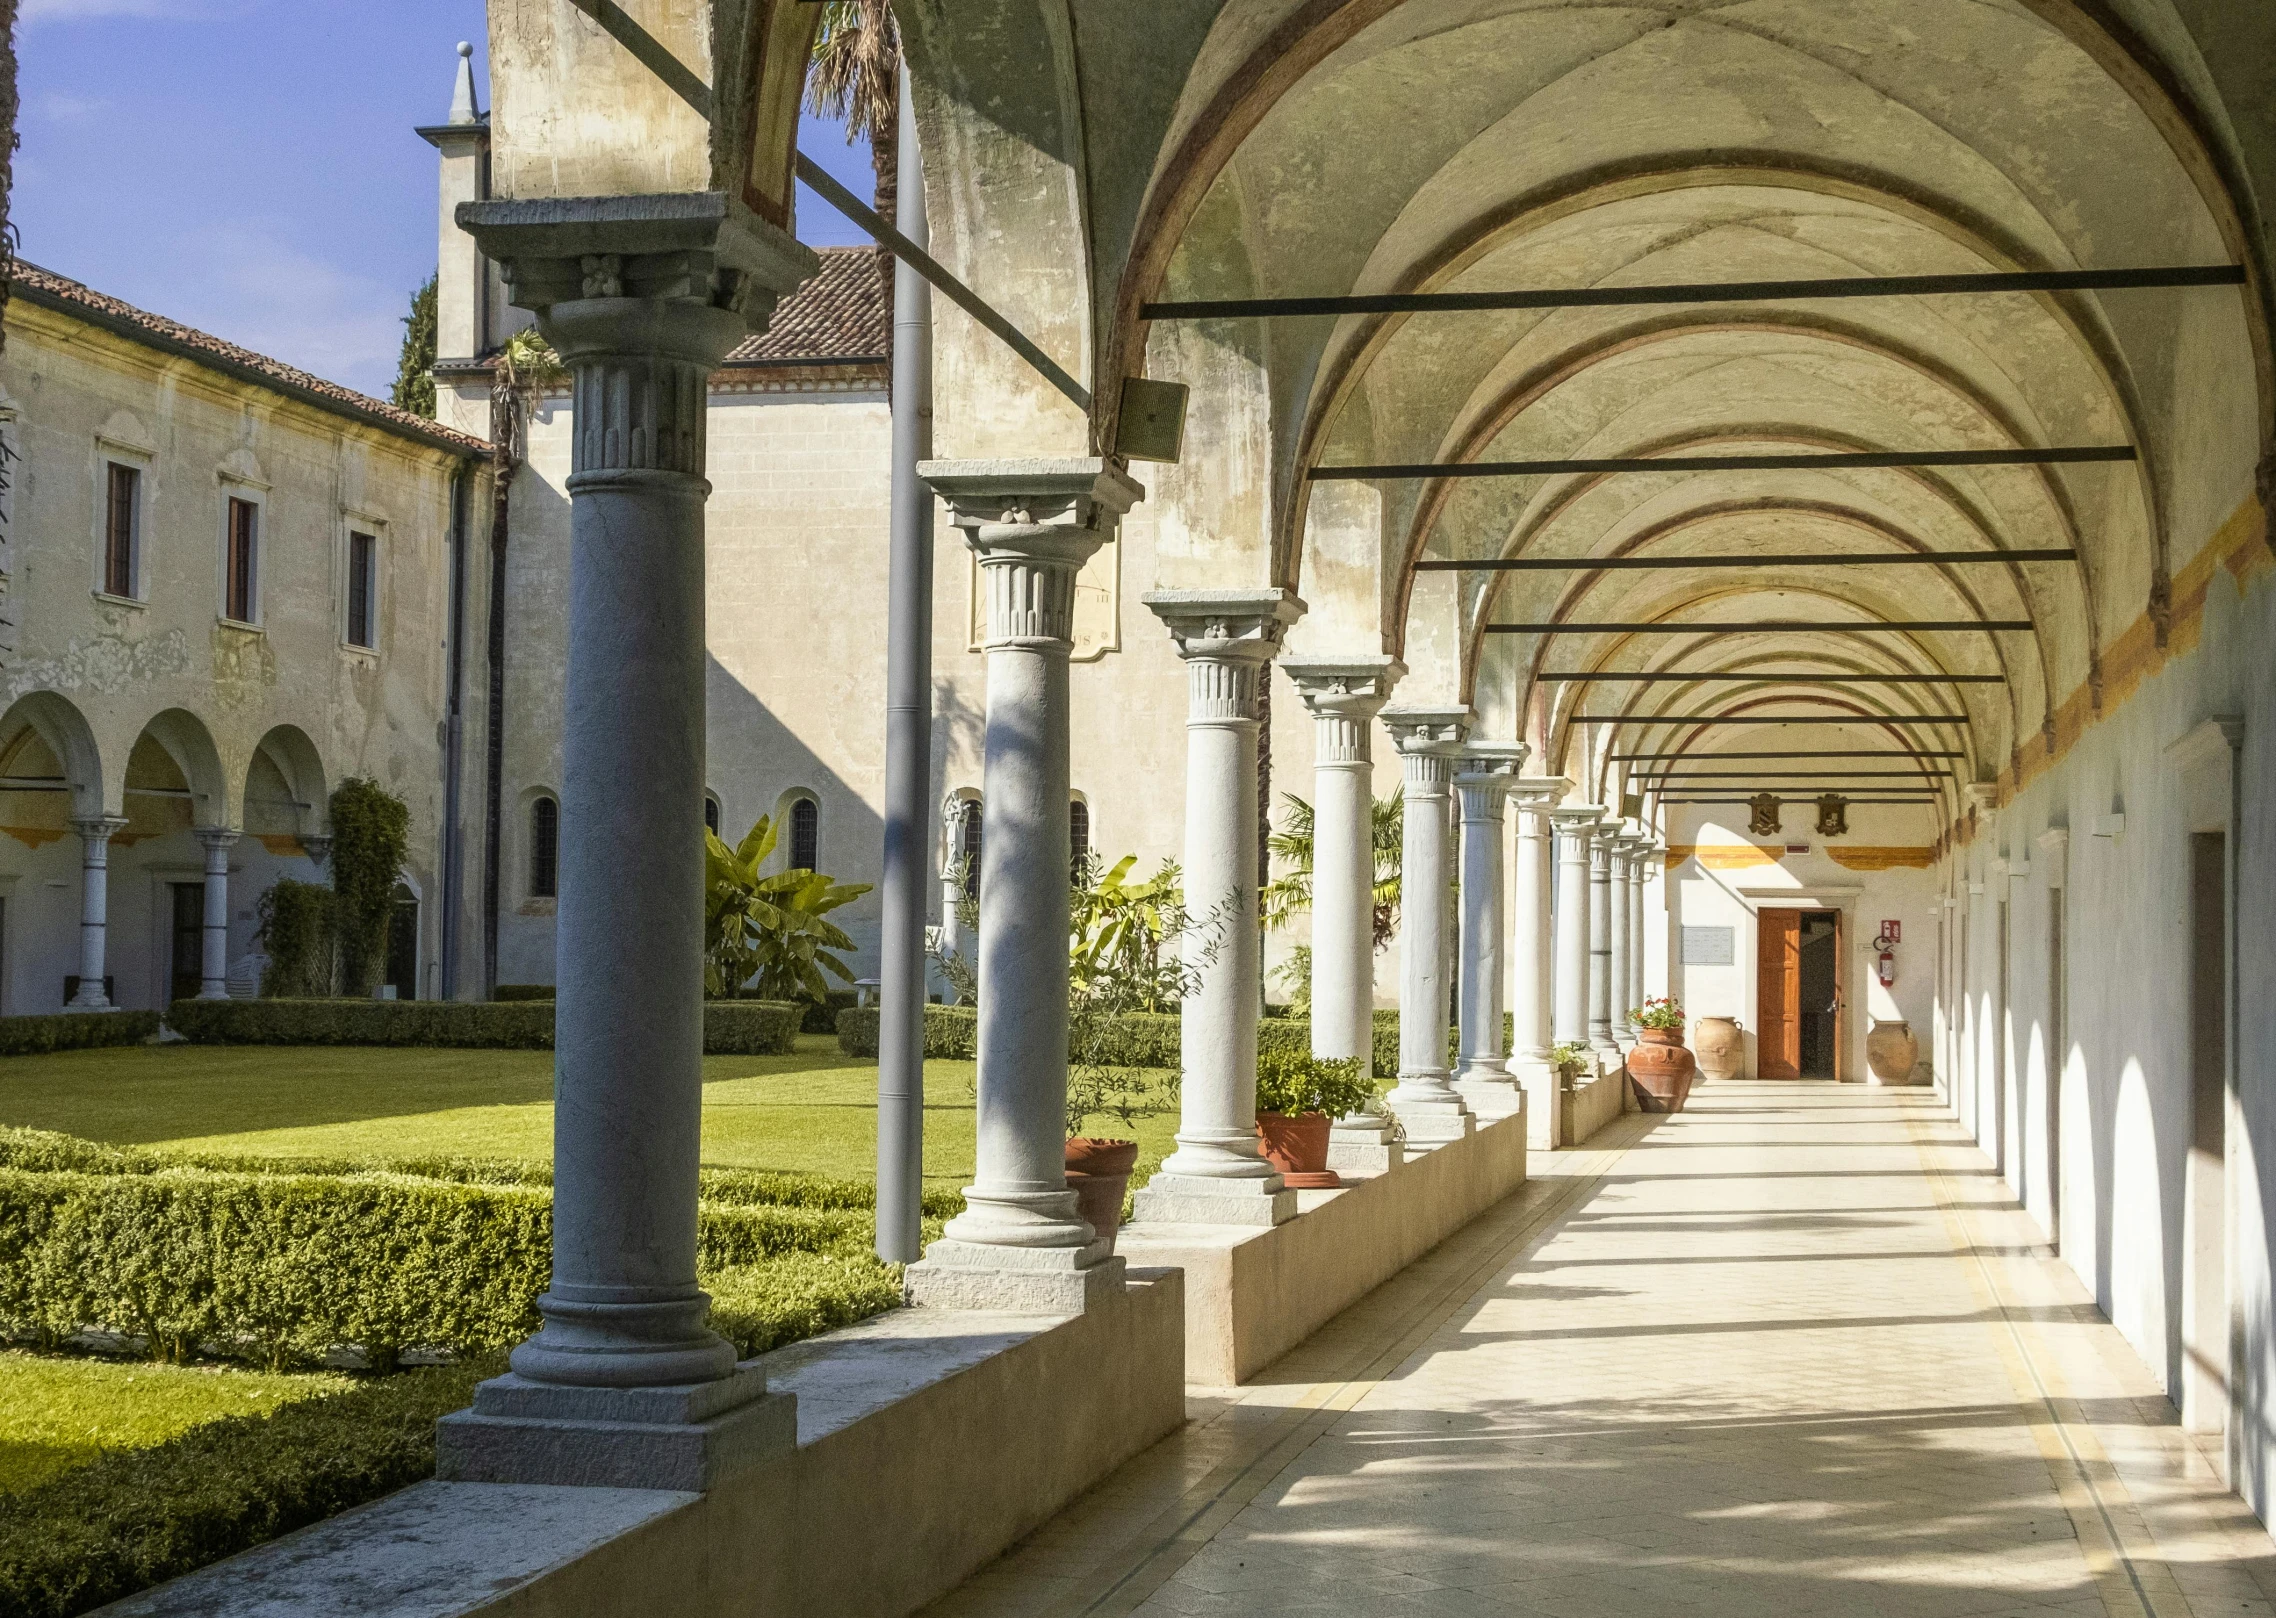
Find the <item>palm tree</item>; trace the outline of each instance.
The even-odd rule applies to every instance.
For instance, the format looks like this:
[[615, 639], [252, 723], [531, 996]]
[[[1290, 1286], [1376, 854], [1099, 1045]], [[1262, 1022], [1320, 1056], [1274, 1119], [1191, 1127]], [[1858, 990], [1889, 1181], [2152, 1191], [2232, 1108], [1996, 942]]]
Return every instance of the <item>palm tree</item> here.
[[[1270, 838], [1270, 850], [1285, 872], [1263, 889], [1263, 916], [1268, 928], [1279, 929], [1312, 905], [1315, 811], [1309, 802], [1292, 794], [1284, 794], [1286, 826]], [[1399, 907], [1403, 804], [1401, 795], [1372, 799], [1371, 835], [1374, 869], [1372, 934], [1374, 947], [1380, 952], [1396, 933]]]
[[[848, 142], [866, 136], [871, 144], [876, 211], [889, 223], [895, 219], [897, 202], [900, 45], [898, 30], [889, 0], [824, 0], [806, 91], [806, 107], [813, 115], [844, 121]], [[878, 264], [887, 304], [887, 333], [890, 340], [893, 284], [893, 258], [881, 251]]]

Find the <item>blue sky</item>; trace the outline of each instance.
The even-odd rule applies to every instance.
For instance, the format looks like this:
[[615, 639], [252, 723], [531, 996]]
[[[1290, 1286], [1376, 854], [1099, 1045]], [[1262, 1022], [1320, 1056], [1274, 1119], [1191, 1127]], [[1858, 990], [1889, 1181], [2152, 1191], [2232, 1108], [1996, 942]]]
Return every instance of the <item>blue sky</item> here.
[[[446, 116], [459, 39], [475, 42], [478, 83], [487, 106], [482, 0], [25, 0], [19, 41], [24, 112], [13, 209], [24, 257], [106, 292], [360, 389], [384, 395], [393, 378], [407, 296], [434, 268], [436, 153], [411, 130]], [[847, 147], [841, 130], [808, 122], [801, 146], [866, 199], [872, 191], [866, 146]], [[828, 208], [801, 190], [800, 235], [818, 245], [861, 239]]]

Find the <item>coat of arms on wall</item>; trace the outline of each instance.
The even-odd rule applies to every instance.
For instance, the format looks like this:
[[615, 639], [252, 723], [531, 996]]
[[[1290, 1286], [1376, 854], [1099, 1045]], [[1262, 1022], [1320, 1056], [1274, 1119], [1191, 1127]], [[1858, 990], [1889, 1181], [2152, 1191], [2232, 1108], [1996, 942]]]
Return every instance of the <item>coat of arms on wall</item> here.
[[1751, 797], [1748, 802], [1751, 813], [1749, 833], [1758, 836], [1778, 836], [1781, 831], [1781, 800], [1774, 794], [1764, 792]]
[[1848, 800], [1837, 794], [1827, 794], [1817, 799], [1816, 831], [1822, 836], [1832, 837], [1846, 834], [1848, 830], [1847, 819]]

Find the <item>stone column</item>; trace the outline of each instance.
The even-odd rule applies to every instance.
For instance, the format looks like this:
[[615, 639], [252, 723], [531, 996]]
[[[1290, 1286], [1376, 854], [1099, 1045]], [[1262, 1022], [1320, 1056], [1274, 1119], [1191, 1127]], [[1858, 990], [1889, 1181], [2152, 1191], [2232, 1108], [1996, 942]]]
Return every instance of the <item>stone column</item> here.
[[1630, 978], [1628, 1001], [1631, 1006], [1641, 1008], [1648, 994], [1646, 913], [1647, 909], [1646, 888], [1664, 851], [1654, 838], [1645, 836], [1638, 838], [1633, 849], [1630, 891], [1631, 914], [1630, 929]]
[[1519, 813], [1513, 891], [1512, 1054], [1509, 1066], [1514, 1079], [1525, 1089], [1538, 1118], [1548, 1108], [1550, 1145], [1555, 1145], [1557, 1076], [1550, 1054], [1555, 1038], [1553, 1021], [1554, 947], [1552, 914], [1553, 850], [1553, 809], [1570, 785], [1564, 779], [1519, 779], [1511, 794]]
[[763, 1400], [764, 1375], [705, 1325], [709, 1300], [696, 1284], [703, 1024], [705, 700], [705, 542], [707, 382], [726, 354], [770, 317], [775, 301], [819, 267], [812, 252], [717, 194], [471, 201], [457, 211], [568, 369], [571, 377], [570, 569], [563, 708], [552, 1283], [538, 1301], [542, 1328], [511, 1355], [513, 1373], [478, 1388], [474, 1411], [442, 1422], [437, 1475], [460, 1480], [702, 1489], [735, 1449], [785, 1447], [788, 1400]]
[[1487, 1122], [1523, 1111], [1524, 1096], [1509, 1072], [1503, 1033], [1505, 804], [1528, 750], [1523, 744], [1471, 743], [1457, 761], [1455, 783], [1460, 818], [1461, 903], [1457, 978], [1460, 1061], [1455, 1083], [1475, 1113]]
[[200, 1000], [228, 999], [229, 852], [239, 839], [240, 832], [224, 828], [199, 828], [195, 835], [205, 851], [205, 875]]
[[1605, 813], [1599, 806], [1577, 806], [1552, 812], [1556, 833], [1556, 894], [1553, 1033], [1556, 1044], [1587, 1045], [1589, 1035], [1588, 979], [1590, 955], [1590, 849], [1596, 828]]
[[978, 557], [986, 617], [987, 692], [982, 789], [987, 815], [977, 941], [979, 1085], [975, 1179], [965, 1192], [966, 1208], [906, 1274], [912, 1301], [948, 1306], [1071, 1313], [1120, 1285], [1122, 1265], [1080, 1217], [1064, 1176], [1065, 1106], [1068, 1077], [1070, 857], [1069, 673], [1076, 575], [1143, 491], [1103, 460], [928, 462], [919, 467]]
[[1632, 913], [1630, 896], [1632, 870], [1631, 837], [1616, 836], [1608, 840], [1609, 890], [1609, 964], [1607, 1007], [1609, 1025], [1615, 1047], [1623, 1049], [1634, 1042], [1626, 1015], [1634, 1003], [1627, 998], [1632, 976]]
[[1257, 872], [1259, 690], [1288, 626], [1301, 616], [1304, 604], [1286, 591], [1182, 590], [1149, 593], [1142, 599], [1169, 629], [1188, 674], [1184, 881], [1187, 907], [1207, 928], [1193, 939], [1199, 956], [1181, 1013], [1181, 1115], [1176, 1148], [1135, 1202], [1142, 1221], [1267, 1225], [1295, 1217], [1296, 1196], [1262, 1155], [1256, 1128], [1256, 1061], [1261, 989]]
[[1589, 946], [1587, 978], [1589, 1049], [1598, 1055], [1600, 1068], [1619, 1065], [1619, 1046], [1612, 1033], [1611, 864], [1617, 821], [1608, 819], [1591, 837], [1589, 852], [1588, 928]]
[[1452, 872], [1448, 854], [1451, 780], [1470, 717], [1467, 708], [1413, 708], [1388, 709], [1383, 717], [1404, 759], [1404, 785], [1401, 908], [1400, 1080], [1386, 1098], [1412, 1146], [1425, 1150], [1474, 1132], [1476, 1119], [1451, 1080], [1447, 1047], [1448, 979], [1448, 914]]
[[72, 828], [82, 838], [82, 909], [79, 987], [69, 1009], [83, 1011], [113, 1009], [104, 989], [107, 951], [107, 856], [109, 839], [128, 823], [123, 816], [105, 815], [72, 819]]
[[[1374, 927], [1373, 770], [1371, 740], [1374, 721], [1405, 668], [1385, 655], [1348, 658], [1284, 658], [1281, 664], [1315, 718], [1315, 748], [1311, 1019], [1312, 1053], [1319, 1058], [1355, 1061], [1373, 1075]], [[1379, 1172], [1396, 1166], [1401, 1154], [1386, 1114], [1370, 1110], [1338, 1120], [1332, 1133], [1330, 1166], [1338, 1171]]]

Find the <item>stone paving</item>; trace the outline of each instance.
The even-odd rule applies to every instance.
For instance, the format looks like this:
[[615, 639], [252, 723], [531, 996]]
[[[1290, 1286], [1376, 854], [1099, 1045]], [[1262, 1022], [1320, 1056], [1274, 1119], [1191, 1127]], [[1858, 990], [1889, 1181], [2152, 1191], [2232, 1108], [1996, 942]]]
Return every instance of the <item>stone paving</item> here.
[[2184, 1436], [2148, 1369], [2105, 1321], [1931, 1092], [1814, 1084], [1702, 1085], [1683, 1115], [1623, 1118], [1579, 1151], [1536, 1155], [1531, 1184], [1240, 1390], [1190, 1390], [1191, 1423], [931, 1610], [932, 1618], [1062, 1618], [1098, 1614], [1408, 1614], [1439, 1618], [1838, 1614], [1885, 1618], [2067, 1614], [2124, 1617], [2276, 1613], [2276, 1546], [2216, 1475], [2217, 1442]]

